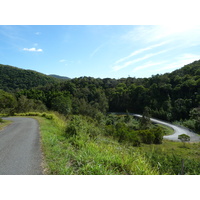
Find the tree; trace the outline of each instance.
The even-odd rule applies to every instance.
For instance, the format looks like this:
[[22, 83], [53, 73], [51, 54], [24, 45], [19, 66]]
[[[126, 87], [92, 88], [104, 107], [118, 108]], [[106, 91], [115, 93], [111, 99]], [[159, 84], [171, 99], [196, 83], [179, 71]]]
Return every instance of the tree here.
[[189, 127], [198, 133], [200, 133], [200, 122], [199, 124], [200, 120], [200, 107], [196, 108], [195, 108], [190, 111], [190, 118], [193, 122], [193, 123], [192, 127]]
[[28, 99], [26, 96], [22, 95], [18, 98], [18, 106], [16, 108], [16, 112], [31, 112], [36, 111], [34, 112], [38, 111], [43, 112], [47, 110], [45, 105], [39, 100], [33, 99]]
[[59, 112], [60, 113], [65, 114], [69, 114], [71, 111], [71, 100], [69, 96], [65, 96], [61, 94], [57, 96], [52, 99], [51, 104], [51, 108], [54, 110]]
[[140, 121], [140, 125], [141, 129], [148, 129], [149, 128], [151, 124], [150, 117], [150, 109], [147, 107], [145, 107], [144, 110], [142, 117]]
[[16, 109], [16, 102], [17, 104], [15, 97], [13, 95], [2, 90], [0, 90], [0, 113], [2, 113], [12, 115], [14, 112], [15, 107]]
[[189, 142], [190, 140], [190, 136], [189, 136], [185, 134], [182, 134], [178, 136], [178, 139], [182, 140], [180, 141], [183, 142], [185, 148], [185, 142]]

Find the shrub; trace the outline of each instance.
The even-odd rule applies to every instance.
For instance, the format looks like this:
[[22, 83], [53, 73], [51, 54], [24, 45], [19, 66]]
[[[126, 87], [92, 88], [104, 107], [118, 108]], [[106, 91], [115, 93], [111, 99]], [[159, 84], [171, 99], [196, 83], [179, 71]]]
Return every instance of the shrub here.
[[153, 128], [152, 131], [154, 134], [155, 135], [154, 144], [162, 144], [162, 142], [164, 134], [164, 130], [159, 127], [155, 127], [157, 128]]
[[115, 134], [117, 138], [118, 136], [118, 141], [121, 142], [124, 140], [125, 140], [126, 136], [126, 135], [128, 132], [128, 128], [127, 128], [125, 123], [119, 122], [116, 124], [116, 133]]
[[52, 120], [54, 117], [54, 115], [52, 114], [46, 114], [45, 118], [48, 119]]
[[69, 137], [73, 136], [76, 136], [77, 134], [76, 126], [72, 123], [70, 123], [69, 127], [68, 125], [65, 131], [66, 135], [67, 136], [71, 136]]
[[126, 135], [126, 140], [133, 146], [140, 146], [141, 142], [141, 139], [138, 134], [137, 131], [131, 130], [133, 131], [129, 131]]
[[138, 133], [140, 137], [142, 142], [148, 144], [161, 144], [163, 139], [164, 132], [163, 131], [160, 127], [155, 127], [157, 128], [153, 128], [145, 130], [139, 130]]
[[182, 140], [180, 141], [183, 142], [184, 146], [185, 147], [186, 147], [185, 142], [189, 142], [190, 140], [190, 136], [189, 136], [185, 134], [182, 134], [178, 136], [178, 139]]
[[105, 128], [105, 135], [108, 136], [114, 136], [116, 134], [116, 130], [114, 125], [106, 125]]
[[183, 125], [188, 128], [194, 130], [195, 130], [195, 122], [197, 122], [193, 119], [189, 119], [191, 120], [187, 120], [183, 122]]
[[178, 136], [178, 140], [179, 139], [183, 142], [191, 141], [190, 140], [190, 136], [189, 136], [185, 134], [182, 134]]
[[149, 129], [145, 130], [142, 130], [138, 131], [138, 133], [143, 143], [149, 144], [153, 144], [154, 142], [155, 136], [151, 130]]

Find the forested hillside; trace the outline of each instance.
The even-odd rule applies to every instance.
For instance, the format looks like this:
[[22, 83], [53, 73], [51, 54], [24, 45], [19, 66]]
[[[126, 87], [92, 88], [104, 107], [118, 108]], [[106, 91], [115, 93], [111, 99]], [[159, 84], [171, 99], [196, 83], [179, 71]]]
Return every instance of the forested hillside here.
[[66, 80], [67, 79], [71, 79], [69, 77], [61, 76], [53, 74], [48, 75], [51, 77], [53, 77], [59, 79]]
[[154, 117], [169, 121], [190, 120], [185, 124], [189, 127], [195, 129], [195, 131], [199, 132], [199, 120], [200, 116], [199, 112], [200, 100], [200, 61], [196, 61], [188, 65], [187, 65], [180, 69], [173, 72], [162, 75], [155, 75], [149, 78], [140, 78], [136, 79], [131, 77], [118, 79], [104, 78], [106, 79], [97, 79], [90, 77], [81, 77], [59, 82], [55, 79], [32, 71], [15, 68], [8, 66], [0, 65], [0, 88], [6, 91], [13, 91], [18, 88], [19, 90], [14, 95], [18, 103], [17, 112], [21, 110], [26, 111], [36, 109], [39, 104], [38, 110], [40, 108], [57, 111], [64, 114], [80, 114], [95, 117], [108, 112], [130, 112], [142, 114], [145, 108]]
[[[200, 174], [199, 157], [199, 143], [195, 143], [187, 144], [187, 147], [179, 143], [163, 140], [164, 135], [169, 134], [169, 130], [164, 127], [155, 125], [150, 122], [150, 116], [169, 121], [178, 123], [187, 127], [200, 134], [200, 61], [196, 61], [174, 72], [161, 75], [155, 75], [149, 78], [136, 78], [132, 77], [117, 79], [106, 78], [104, 79], [88, 77], [83, 77], [60, 81], [60, 80], [27, 70], [23, 70], [8, 66], [0, 66], [0, 115], [39, 116], [38, 121], [39, 121], [45, 158], [45, 163], [47, 163], [48, 174]], [[141, 120], [137, 119], [130, 115], [114, 115], [107, 112], [129, 112], [143, 114]], [[184, 161], [185, 170], [181, 167]]]
[[46, 85], [50, 83], [54, 84], [55, 83], [57, 82], [57, 79], [31, 70], [25, 70], [18, 68], [6, 65], [0, 65], [0, 89], [2, 89], [6, 91], [14, 91], [17, 89], [28, 89], [42, 85]]

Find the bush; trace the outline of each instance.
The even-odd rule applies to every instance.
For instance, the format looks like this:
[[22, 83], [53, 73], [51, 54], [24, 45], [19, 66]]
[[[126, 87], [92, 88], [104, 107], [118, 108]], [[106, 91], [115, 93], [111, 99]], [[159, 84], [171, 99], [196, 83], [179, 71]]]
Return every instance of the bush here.
[[19, 97], [17, 103], [16, 112], [20, 112], [24, 113], [36, 111], [39, 112], [43, 112], [47, 111], [47, 109], [45, 105], [39, 100], [33, 99], [29, 99], [25, 96], [23, 95]]
[[116, 134], [116, 130], [114, 125], [106, 125], [105, 128], [105, 135], [108, 136], [114, 136]]
[[[121, 116], [119, 121], [118, 119], [116, 125], [109, 120], [112, 119], [110, 115], [109, 117], [105, 127], [105, 135], [107, 136], [111, 136], [115, 137], [118, 141], [119, 142], [127, 142], [134, 146], [138, 146], [142, 143], [149, 144], [162, 144], [162, 143], [164, 132], [160, 127], [152, 126], [151, 128], [143, 130], [137, 130], [136, 127], [138, 128], [138, 121], [137, 121], [133, 119], [129, 118], [129, 122], [127, 123], [123, 122], [126, 120], [123, 118]], [[129, 125], [130, 121], [134, 122], [131, 125], [130, 123]]]
[[72, 136], [76, 136], [77, 134], [76, 126], [72, 123], [68, 126], [67, 127], [65, 131], [66, 135], [67, 136], [71, 137]]
[[131, 130], [133, 131], [129, 131], [126, 135], [126, 140], [133, 146], [140, 146], [141, 142], [141, 139], [138, 134], [137, 131]]
[[17, 104], [16, 98], [11, 94], [4, 91], [0, 89], [0, 114], [4, 114], [13, 115]]
[[154, 144], [162, 144], [162, 142], [164, 134], [164, 130], [159, 127], [155, 127], [157, 128], [153, 128], [152, 131], [154, 134], [155, 135]]
[[126, 136], [127, 135], [129, 130], [128, 129], [125, 123], [119, 122], [116, 124], [116, 133], [115, 134], [117, 138], [118, 136], [118, 141], [121, 142], [124, 140], [125, 140]]
[[53, 114], [49, 114], [45, 113], [44, 117], [47, 119], [52, 120], [54, 119], [54, 115]]
[[153, 144], [155, 139], [155, 135], [153, 133], [150, 129], [146, 130], [142, 130], [138, 131], [138, 133], [143, 143], [149, 144]]
[[188, 128], [194, 130], [195, 130], [195, 122], [197, 122], [193, 119], [189, 119], [191, 120], [187, 120], [183, 122], [183, 125]]
[[183, 142], [184, 146], [185, 147], [186, 147], [185, 144], [185, 142], [189, 142], [190, 140], [190, 136], [189, 136], [185, 134], [180, 134], [182, 135], [178, 135], [178, 139], [182, 140], [180, 141]]
[[140, 137], [142, 142], [148, 144], [162, 144], [162, 143], [164, 132], [160, 127], [157, 127], [153, 128], [145, 130], [139, 130], [138, 133]]

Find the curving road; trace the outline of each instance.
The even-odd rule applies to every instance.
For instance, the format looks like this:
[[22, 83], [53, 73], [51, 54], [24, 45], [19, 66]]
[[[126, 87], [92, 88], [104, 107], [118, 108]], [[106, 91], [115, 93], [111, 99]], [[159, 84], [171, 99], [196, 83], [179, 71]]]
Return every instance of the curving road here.
[[[179, 126], [175, 125], [155, 119], [151, 118], [150, 119], [153, 123], [160, 124], [167, 126], [173, 129], [174, 130], [174, 134], [162, 137], [165, 139], [176, 141], [179, 141], [180, 142], [179, 138], [178, 140], [178, 135], [185, 134], [190, 136], [190, 142], [200, 142], [200, 135], [197, 134], [192, 132], [186, 128]], [[142, 115], [134, 114], [130, 114], [137, 117], [142, 117]]]
[[0, 175], [42, 175], [42, 155], [40, 147], [40, 140], [38, 124], [36, 120], [30, 118], [16, 117], [11, 117], [7, 118], [2, 118], [13, 121], [13, 123], [5, 128], [3, 131], [0, 131]]

